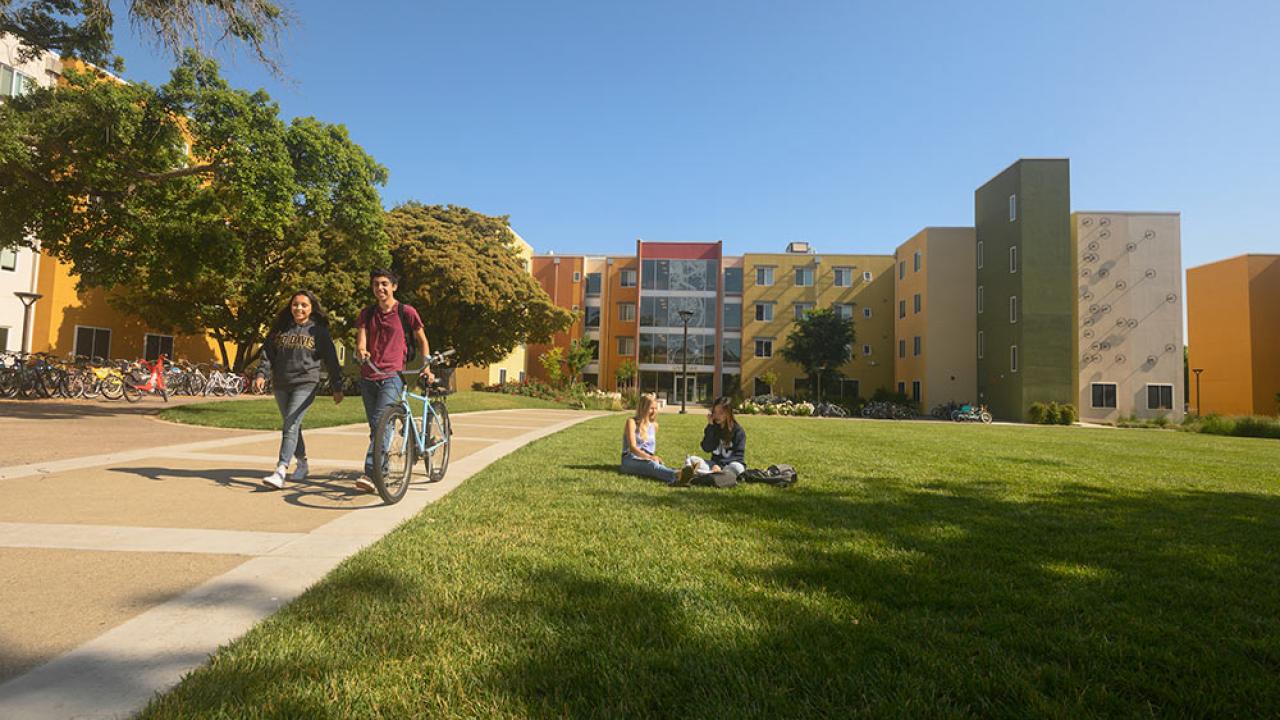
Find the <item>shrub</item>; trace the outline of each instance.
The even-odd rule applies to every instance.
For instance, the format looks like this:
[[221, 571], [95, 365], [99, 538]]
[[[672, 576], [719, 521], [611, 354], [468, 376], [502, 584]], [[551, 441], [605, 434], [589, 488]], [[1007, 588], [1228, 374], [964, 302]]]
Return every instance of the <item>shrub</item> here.
[[1068, 425], [1074, 424], [1078, 419], [1078, 414], [1075, 406], [1069, 403], [1065, 403], [1057, 406], [1058, 413], [1057, 416], [1057, 424]]
[[1199, 426], [1199, 432], [1210, 434], [1228, 436], [1234, 433], [1236, 423], [1233, 418], [1225, 417], [1215, 414], [1211, 414], [1202, 418]]
[[1033, 402], [1028, 409], [1027, 416], [1028, 422], [1039, 424], [1051, 424], [1070, 425], [1077, 421], [1078, 417], [1075, 407], [1069, 403], [1059, 403], [1055, 401], [1048, 402]]
[[1042, 402], [1033, 402], [1028, 409], [1027, 418], [1028, 422], [1035, 424], [1042, 424], [1046, 422], [1045, 418], [1047, 410], [1047, 405]]
[[1280, 439], [1280, 420], [1264, 416], [1244, 416], [1236, 419], [1232, 434], [1241, 437], [1250, 437]]

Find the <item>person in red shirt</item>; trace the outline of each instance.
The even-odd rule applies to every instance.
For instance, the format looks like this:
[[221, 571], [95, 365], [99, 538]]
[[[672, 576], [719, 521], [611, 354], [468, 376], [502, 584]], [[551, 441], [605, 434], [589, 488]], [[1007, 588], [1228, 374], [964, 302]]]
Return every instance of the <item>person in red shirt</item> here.
[[[408, 344], [406, 333], [412, 333], [416, 341], [417, 352], [421, 358], [430, 354], [429, 345], [421, 318], [415, 309], [396, 300], [395, 293], [398, 286], [398, 276], [390, 270], [380, 268], [370, 272], [371, 288], [375, 303], [361, 311], [358, 319], [357, 356], [362, 363], [360, 386], [367, 420], [370, 426], [370, 441], [364, 461], [364, 473], [356, 482], [357, 488], [370, 493], [377, 491], [369, 477], [373, 468], [374, 424], [384, 408], [399, 401], [404, 385], [399, 373], [405, 366]], [[423, 368], [429, 380], [433, 379], [429, 368]]]

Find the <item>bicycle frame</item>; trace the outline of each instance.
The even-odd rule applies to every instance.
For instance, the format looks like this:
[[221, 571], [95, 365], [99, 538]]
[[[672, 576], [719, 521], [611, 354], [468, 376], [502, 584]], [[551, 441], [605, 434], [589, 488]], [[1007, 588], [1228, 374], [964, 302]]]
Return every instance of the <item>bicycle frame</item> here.
[[[427, 446], [427, 430], [431, 416], [437, 414], [431, 404], [431, 399], [429, 393], [425, 395], [410, 392], [407, 386], [402, 389], [400, 400], [413, 427], [414, 433], [414, 443], [418, 458], [422, 457], [448, 442], [448, 438], [442, 438], [432, 445]], [[421, 415], [415, 415], [410, 400], [421, 400], [423, 409]], [[406, 424], [404, 432], [409, 433], [410, 424]], [[404, 438], [406, 446], [409, 438]]]

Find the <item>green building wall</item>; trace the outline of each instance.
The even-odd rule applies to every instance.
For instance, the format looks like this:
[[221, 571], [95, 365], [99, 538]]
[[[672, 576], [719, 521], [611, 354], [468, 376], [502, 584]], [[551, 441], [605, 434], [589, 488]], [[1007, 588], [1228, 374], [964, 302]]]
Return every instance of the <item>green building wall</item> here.
[[[1070, 203], [1069, 162], [1065, 159], [1023, 159], [1015, 163], [975, 191], [975, 240], [981, 243], [983, 264], [977, 271], [977, 285], [983, 289], [983, 312], [978, 315], [977, 329], [983, 335], [982, 356], [977, 362], [979, 397], [999, 420], [1024, 421], [1031, 403], [1038, 401], [1074, 402], [1073, 358], [1075, 269], [1070, 237]], [[1018, 297], [1017, 322], [1010, 323], [1010, 297]], [[1017, 271], [1010, 272], [1010, 247], [1017, 247]], [[1011, 368], [1011, 347], [1018, 347], [1018, 365], [1016, 371]], [[1016, 215], [1010, 220], [1010, 197], [1016, 198]]]

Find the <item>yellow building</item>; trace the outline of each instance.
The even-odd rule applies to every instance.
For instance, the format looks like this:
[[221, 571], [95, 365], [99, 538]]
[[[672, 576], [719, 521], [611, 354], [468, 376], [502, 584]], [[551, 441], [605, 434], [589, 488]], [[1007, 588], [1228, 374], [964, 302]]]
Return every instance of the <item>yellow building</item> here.
[[781, 353], [796, 320], [809, 310], [828, 307], [854, 320], [855, 338], [851, 361], [839, 370], [843, 376], [839, 388], [822, 388], [823, 399], [869, 398], [878, 388], [890, 388], [894, 378], [893, 340], [894, 258], [888, 255], [814, 254], [806, 243], [791, 243], [786, 253], [743, 255], [742, 346], [741, 375], [745, 394], [752, 395], [770, 391], [761, 376], [772, 371], [779, 377], [773, 392], [785, 395], [816, 396], [816, 390], [808, 387], [809, 379], [802, 368], [783, 359]]
[[[1280, 392], [1280, 255], [1249, 254], [1188, 269], [1186, 278], [1190, 380], [1190, 406], [1200, 414], [1251, 415], [1277, 415], [1277, 396]], [[1202, 370], [1198, 379], [1195, 375], [1196, 368]]]
[[947, 402], [964, 403], [976, 402], [977, 350], [976, 306], [976, 241], [974, 228], [931, 228], [924, 229], [896, 249], [894, 279], [896, 289], [895, 326], [895, 389], [916, 401], [923, 411]]
[[[487, 366], [479, 366], [469, 365], [458, 368], [455, 378], [456, 387], [461, 390], [470, 389], [474, 384], [490, 385], [524, 381], [527, 364], [527, 349], [525, 345], [520, 345], [501, 361]], [[513, 243], [526, 271], [532, 272], [533, 247], [512, 229], [508, 228], [513, 236]]]

